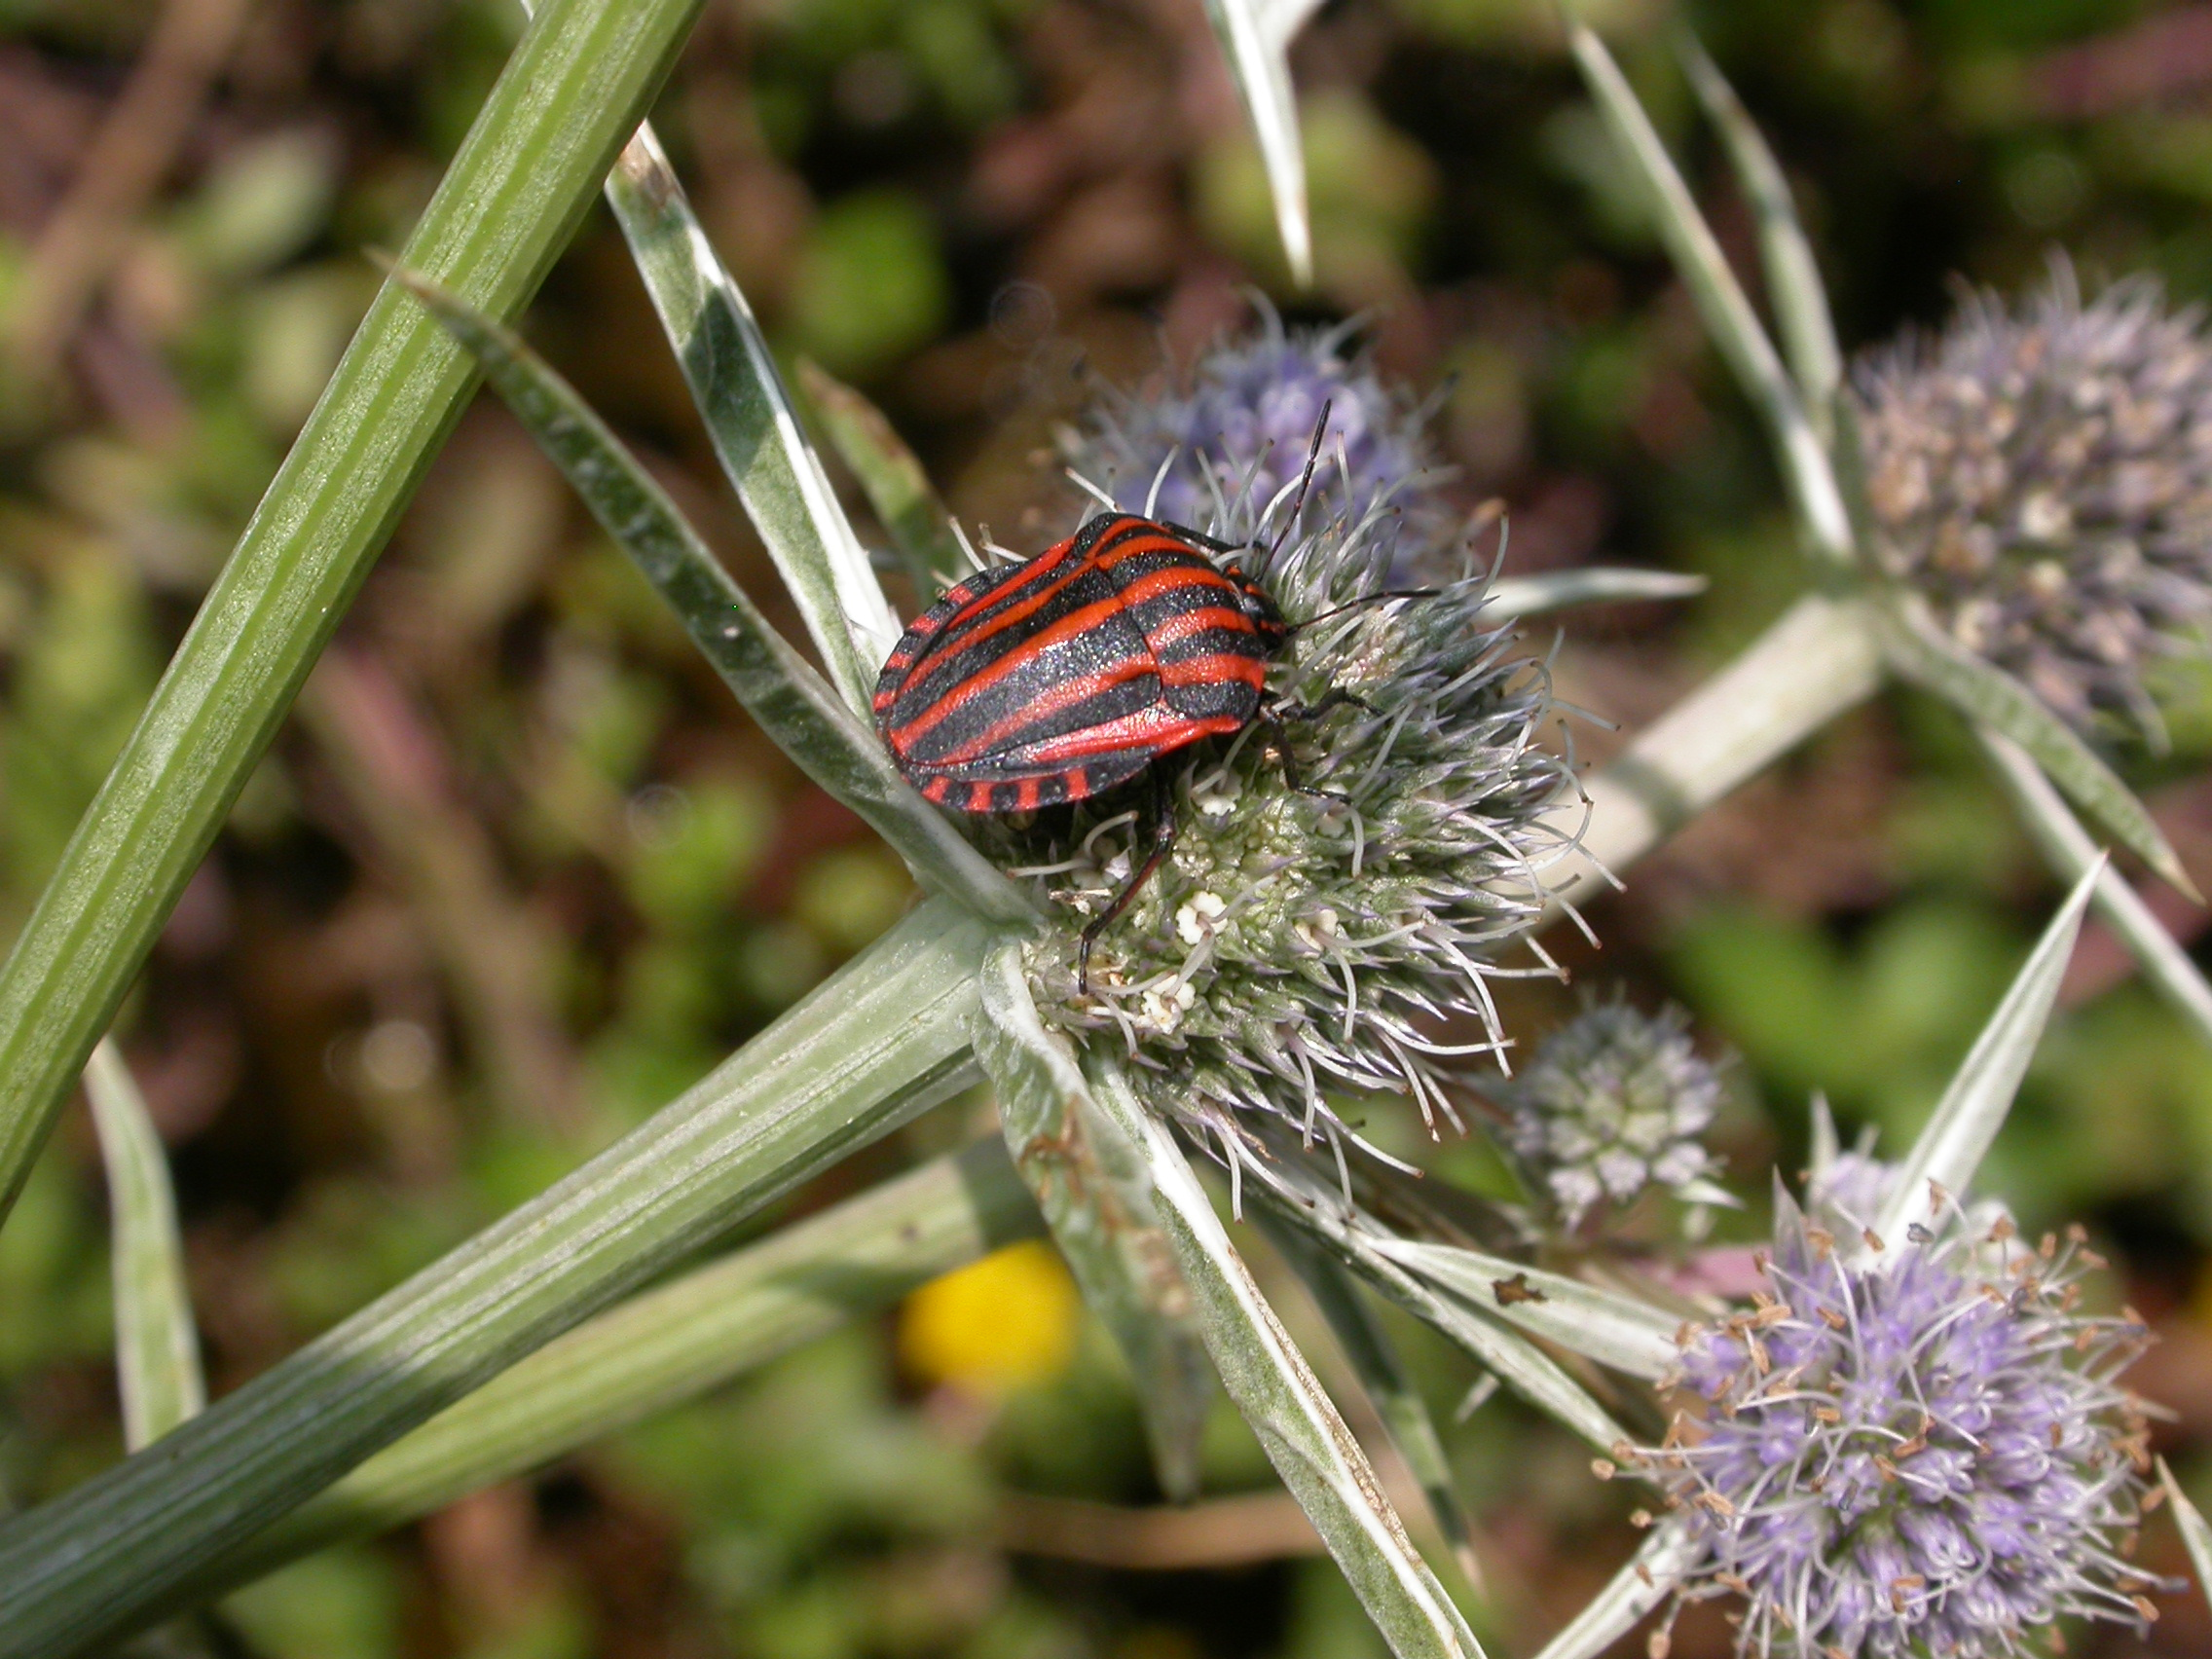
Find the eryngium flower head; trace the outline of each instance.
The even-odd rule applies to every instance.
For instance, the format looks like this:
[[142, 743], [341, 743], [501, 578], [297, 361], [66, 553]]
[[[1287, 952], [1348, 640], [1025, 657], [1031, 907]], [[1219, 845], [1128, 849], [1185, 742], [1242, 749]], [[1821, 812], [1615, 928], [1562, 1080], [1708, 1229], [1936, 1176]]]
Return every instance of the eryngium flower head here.
[[[1179, 752], [1161, 762], [1179, 830], [1171, 854], [1096, 944], [1086, 997], [1078, 987], [1076, 934], [1107, 905], [1150, 846], [1150, 808], [1141, 783], [1023, 830], [993, 824], [1000, 859], [1032, 881], [1060, 925], [1030, 946], [1030, 976], [1045, 1018], [1084, 1040], [1111, 1044], [1153, 1109], [1214, 1132], [1234, 1165], [1250, 1144], [1237, 1114], [1269, 1111], [1328, 1138], [1346, 1131], [1325, 1097], [1341, 1091], [1393, 1091], [1456, 1124], [1449, 1062], [1502, 1046], [1486, 980], [1494, 975], [1555, 972], [1544, 958], [1511, 969], [1493, 958], [1542, 915], [1554, 867], [1574, 856], [1582, 817], [1568, 758], [1537, 747], [1553, 713], [1545, 665], [1522, 655], [1511, 630], [1485, 625], [1486, 581], [1469, 573], [1431, 597], [1361, 606], [1293, 634], [1269, 677], [1298, 777], [1295, 789], [1265, 721], [1229, 743]], [[1255, 571], [1292, 624], [1384, 590], [1397, 522], [1385, 498], [1354, 516], [1316, 490], [1287, 545]], [[1243, 544], [1262, 513], [1245, 495], [1197, 529]], [[1458, 1017], [1485, 1030], [1478, 1043], [1444, 1044], [1438, 1026]]]
[[1971, 1221], [1951, 1205], [1945, 1229], [1855, 1260], [1786, 1198], [1757, 1309], [1688, 1337], [1681, 1376], [1712, 1407], [1700, 1422], [1681, 1420], [1647, 1465], [1705, 1552], [1683, 1594], [1743, 1596], [1739, 1647], [1806, 1656], [2015, 1655], [2029, 1633], [2065, 1613], [2143, 1623], [2157, 1614], [2142, 1593], [2158, 1582], [2127, 1565], [2148, 1463], [2146, 1427], [2135, 1400], [2115, 1382], [2148, 1339], [2140, 1322], [2081, 1312], [2079, 1280], [2100, 1264], [2075, 1234], [2027, 1247], [2002, 1214]]
[[1063, 445], [1073, 471], [1104, 488], [1122, 508], [1197, 529], [1225, 517], [1240, 495], [1264, 504], [1298, 478], [1324, 404], [1329, 407], [1331, 436], [1316, 468], [1316, 484], [1358, 519], [1379, 501], [1393, 500], [1407, 522], [1397, 543], [1401, 566], [1409, 569], [1442, 542], [1448, 515], [1432, 489], [1441, 476], [1425, 430], [1428, 412], [1379, 378], [1365, 352], [1345, 350], [1355, 324], [1320, 331], [1289, 329], [1263, 299], [1256, 331], [1217, 342], [1193, 366], [1187, 388], [1155, 385], [1130, 391], [1109, 390]]
[[2144, 680], [2149, 657], [2197, 633], [2212, 608], [2212, 345], [2199, 311], [2168, 312], [2154, 282], [2125, 280], [2084, 307], [2071, 270], [2060, 264], [2048, 284], [2014, 311], [1990, 293], [1969, 294], [1951, 324], [1934, 341], [1911, 341], [1867, 357], [1856, 377], [1876, 561], [1888, 572], [1919, 590], [1959, 644], [2014, 673], [2061, 717], [2083, 730], [2121, 717], [2159, 742], [2163, 731]]
[[1651, 1016], [1616, 1000], [1593, 1005], [1545, 1039], [1529, 1067], [1516, 1079], [1490, 1087], [1511, 1113], [1504, 1137], [1533, 1177], [1541, 1181], [1571, 1229], [1601, 1199], [1624, 1205], [1652, 1184], [1681, 1192], [1708, 1177], [1716, 1165], [1698, 1138], [1711, 1125], [1722, 1096], [1722, 1082], [1714, 1066], [1696, 1051], [1683, 1012], [1671, 1008]]

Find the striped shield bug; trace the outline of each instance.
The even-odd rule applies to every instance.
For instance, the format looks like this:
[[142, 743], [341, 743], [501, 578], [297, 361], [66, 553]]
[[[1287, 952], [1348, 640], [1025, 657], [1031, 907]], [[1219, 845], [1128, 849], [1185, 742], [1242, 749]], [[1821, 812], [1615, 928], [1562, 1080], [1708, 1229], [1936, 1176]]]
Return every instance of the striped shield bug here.
[[[931, 801], [963, 812], [1008, 814], [1085, 800], [1136, 777], [1162, 756], [1209, 737], [1235, 735], [1257, 721], [1276, 729], [1276, 750], [1294, 788], [1301, 787], [1279, 725], [1351, 699], [1337, 692], [1310, 708], [1284, 704], [1267, 690], [1269, 662], [1303, 624], [1287, 623], [1265, 589], [1238, 563], [1242, 548], [1148, 517], [1111, 510], [1090, 518], [1075, 535], [1029, 560], [979, 573], [952, 587], [911, 624], [883, 665], [872, 701], [878, 728], [900, 771]], [[1089, 949], [1164, 860], [1177, 830], [1163, 772], [1153, 772], [1156, 813], [1150, 852], [1111, 903], [1083, 932], [1079, 982], [1087, 995]], [[1283, 533], [1297, 519], [1326, 426], [1326, 407]], [[1375, 600], [1427, 595], [1419, 591], [1370, 596]]]

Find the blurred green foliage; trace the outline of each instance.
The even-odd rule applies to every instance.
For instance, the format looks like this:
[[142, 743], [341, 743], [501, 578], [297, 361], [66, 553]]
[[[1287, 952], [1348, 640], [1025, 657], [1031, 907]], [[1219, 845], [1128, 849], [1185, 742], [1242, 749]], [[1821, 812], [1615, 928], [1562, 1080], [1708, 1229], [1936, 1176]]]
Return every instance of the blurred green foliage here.
[[[1714, 578], [1695, 606], [1573, 618], [1560, 668], [1575, 699], [1635, 725], [1747, 640], [1799, 589], [1798, 556], [1755, 425], [1703, 342], [1567, 65], [1550, 0], [1346, 0], [1298, 48], [1320, 287], [1287, 291], [1261, 175], [1198, 9], [1065, 0], [759, 0], [713, 14], [656, 118], [778, 349], [867, 385], [965, 517], [1026, 548], [1069, 510], [1040, 454], [1096, 371], [1130, 382], [1237, 315], [1246, 280], [1312, 321], [1365, 310], [1382, 363], [1430, 394], [1462, 501], [1509, 500], [1513, 570], [1643, 560]], [[494, 409], [465, 420], [343, 636], [390, 679], [387, 703], [322, 705], [282, 738], [166, 937], [121, 1026], [177, 1166], [198, 1304], [217, 1388], [231, 1386], [553, 1179], [702, 1073], [884, 927], [909, 897], [903, 871], [743, 724], [656, 603]], [[1153, 1502], [1137, 1417], [1110, 1344], [1086, 1322], [1058, 1375], [988, 1395], [903, 1370], [893, 1321], [862, 1327], [404, 1538], [317, 1557], [234, 1599], [225, 1613], [250, 1650], [275, 1657], [681, 1655], [1368, 1659], [1382, 1650], [1333, 1569], [1307, 1557], [1215, 1572], [1133, 1573], [1001, 1547], [1009, 1493], [1133, 1509]], [[265, 0], [150, 198], [129, 216], [58, 379], [35, 387], [0, 376], [0, 917], [21, 916], [373, 291], [363, 247], [397, 245], [517, 33], [504, 0]], [[2091, 274], [2157, 271], [2185, 301], [2212, 298], [2212, 79], [2155, 31], [2207, 16], [2180, 0], [1728, 0], [1696, 18], [1790, 171], [1854, 348], [1941, 316], [1951, 275], [2015, 287], [2060, 243]], [[1579, 979], [1688, 1005], [1710, 1043], [1742, 1051], [1727, 1151], [1755, 1204], [1768, 1157], [1795, 1168], [1811, 1092], [1901, 1146], [2023, 953], [2051, 896], [1955, 721], [1901, 697], [1821, 741], [1593, 914], [1606, 949], [1569, 955]], [[2186, 1357], [2212, 1340], [2212, 1057], [2139, 985], [2086, 989], [2054, 1025], [1989, 1178], [2039, 1224], [2082, 1216], [2115, 1245], [2124, 1287]], [[0, 1241], [0, 1493], [27, 1502], [117, 1456], [102, 1204], [87, 1134], [58, 1137]], [[1507, 1651], [1529, 1651], [1628, 1546], [1620, 1493], [1590, 1482], [1583, 1453], [1496, 1400], [1449, 1434], [1497, 1581], [1475, 1623]], [[151, 0], [0, 0], [0, 322], [157, 13]], [[768, 564], [727, 498], [618, 242], [595, 213], [534, 317], [535, 336], [679, 490], [753, 594], [775, 604]], [[1591, 0], [1738, 260], [1750, 268], [1749, 220], [1663, 49], [1664, 0]], [[2212, 676], [2176, 666], [2169, 755], [2123, 756], [2185, 848], [2212, 846]], [[1493, 1195], [1511, 1184], [1479, 1142], [1432, 1147], [1380, 1107], [1377, 1139]], [[1210, 1494], [1270, 1490], [1258, 1445], [1225, 1407], [1206, 1444]], [[445, 928], [420, 848], [460, 844], [488, 935]], [[1398, 1334], [1442, 1418], [1473, 1379], [1409, 1324]], [[565, 1097], [514, 1099], [490, 1061], [521, 1048]], [[1539, 985], [1506, 1007], [1525, 1045], [1571, 1002]], [[2212, 1422], [2191, 1398], [2161, 1444], [2200, 1468]], [[910, 1151], [983, 1129], [971, 1101], [916, 1127]], [[894, 1166], [890, 1148], [793, 1200], [809, 1206]], [[1727, 1632], [1687, 1620], [1677, 1659], [1718, 1659]], [[2173, 1651], [2212, 1636], [2176, 1604]]]

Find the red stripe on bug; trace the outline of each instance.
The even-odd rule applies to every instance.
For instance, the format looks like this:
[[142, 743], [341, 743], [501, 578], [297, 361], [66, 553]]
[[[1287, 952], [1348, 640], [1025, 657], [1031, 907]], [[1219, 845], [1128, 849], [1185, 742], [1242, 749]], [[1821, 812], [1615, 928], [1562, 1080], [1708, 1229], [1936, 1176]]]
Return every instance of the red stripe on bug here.
[[[895, 750], [910, 747], [913, 739], [930, 731], [956, 711], [989, 691], [1046, 649], [1086, 633], [1126, 608], [1118, 597], [1103, 600], [1071, 612], [1024, 641], [952, 687], [919, 716], [887, 733]], [[971, 640], [956, 641], [956, 648], [967, 649]]]
[[1211, 735], [1228, 735], [1240, 729], [1247, 721], [1231, 716], [1185, 719], [1158, 707], [1038, 744], [1028, 751], [1025, 758], [1040, 764], [1108, 755], [1141, 747], [1156, 756]]
[[1025, 728], [1044, 724], [1056, 715], [1129, 681], [1157, 673], [1155, 665], [1148, 657], [1132, 656], [1123, 662], [1076, 680], [1063, 682], [1029, 701], [972, 739], [929, 762], [936, 767], [951, 767], [995, 753]]
[[[1144, 552], [1192, 552], [1187, 544], [1161, 534], [1151, 537], [1132, 537], [1104, 551], [1086, 555], [1064, 576], [947, 643], [947, 648], [966, 649], [1026, 619], [1085, 573], [1107, 571]], [[977, 608], [1001, 601], [1009, 591], [1017, 592], [1050, 574], [1064, 562], [1072, 542], [1061, 544], [1032, 563], [1040, 568], [1034, 576], [1003, 589], [993, 589], [975, 602]], [[946, 620], [947, 629], [966, 619], [966, 610]]]
[[1238, 681], [1257, 688], [1265, 685], [1265, 665], [1246, 656], [1228, 653], [1222, 653], [1159, 664], [1158, 672], [1164, 684], [1177, 687]]

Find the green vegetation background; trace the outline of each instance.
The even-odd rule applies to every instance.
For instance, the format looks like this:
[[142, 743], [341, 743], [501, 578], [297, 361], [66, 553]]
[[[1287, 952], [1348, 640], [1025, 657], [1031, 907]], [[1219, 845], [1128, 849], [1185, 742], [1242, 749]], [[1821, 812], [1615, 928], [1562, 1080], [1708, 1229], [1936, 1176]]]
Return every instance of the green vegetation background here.
[[[1299, 47], [1321, 280], [1310, 297], [1286, 292], [1259, 171], [1197, 0], [722, 0], [661, 102], [660, 127], [779, 348], [864, 386], [918, 447], [961, 513], [1030, 548], [1070, 524], [1051, 434], [1101, 378], [1133, 383], [1239, 320], [1252, 283], [1311, 321], [1366, 312], [1380, 361], [1428, 395], [1465, 503], [1506, 498], [1519, 571], [1604, 559], [1707, 572], [1707, 599], [1574, 618], [1562, 661], [1568, 697], [1634, 729], [1751, 635], [1795, 587], [1795, 553], [1755, 427], [1709, 352], [1535, 0], [1336, 0]], [[889, 922], [909, 897], [903, 869], [751, 729], [504, 413], [482, 403], [462, 424], [165, 939], [119, 1028], [173, 1156], [214, 1386], [232, 1386], [543, 1184], [669, 1097]], [[1349, 1658], [1381, 1652], [1332, 1570], [1284, 1541], [1280, 1510], [1221, 1511], [1212, 1540], [1238, 1567], [1135, 1572], [1084, 1563], [1038, 1497], [1088, 1499], [1140, 1532], [1153, 1499], [1132, 1410], [1104, 1338], [1069, 1315], [1051, 1263], [1028, 1257], [933, 1306], [812, 1347], [748, 1383], [382, 1543], [314, 1559], [233, 1600], [226, 1616], [269, 1659], [756, 1655], [764, 1659]], [[375, 286], [363, 247], [396, 247], [518, 31], [512, 0], [252, 0], [207, 87], [171, 90], [176, 135], [53, 346], [54, 372], [0, 387], [0, 935], [17, 925]], [[2184, 301], [2212, 295], [2212, 5], [2093, 0], [1719, 0], [1698, 21], [1790, 168], [1854, 346], [1941, 317], [1954, 275], [2017, 289], [2064, 245], [2089, 278], [2155, 270]], [[1795, 1166], [1810, 1091], [1899, 1145], [2007, 978], [2050, 895], [1949, 715], [1899, 696], [1851, 719], [1685, 835], [1594, 916], [1606, 948], [1572, 955], [1580, 979], [1679, 1000], [1740, 1063], [1725, 1147], [1740, 1175]], [[2212, 1439], [2212, 1059], [2092, 937], [1994, 1174], [2031, 1224], [2088, 1219], [2163, 1341], [2141, 1380], [2179, 1414], [2160, 1437], [2186, 1468]], [[81, 1117], [55, 1143], [0, 1244], [0, 1492], [28, 1503], [118, 1456], [98, 1163]], [[0, 323], [14, 329], [41, 240], [158, 29], [221, 29], [226, 0], [0, 0]], [[1629, 1549], [1622, 1493], [1593, 1483], [1572, 1446], [1492, 1403], [1455, 1435], [1492, 1576], [1478, 1624], [1508, 1652], [1530, 1652]], [[756, 595], [773, 598], [769, 566], [726, 495], [611, 225], [595, 213], [534, 312], [533, 335], [662, 470]], [[2176, 671], [2173, 754], [2134, 768], [2186, 860], [2212, 870], [2212, 691]], [[1660, 0], [1613, 0], [1604, 18], [1739, 253], [1749, 225], [1653, 37]], [[970, 1102], [801, 1194], [795, 1214], [977, 1126]], [[1226, 1412], [1209, 1455], [1214, 1493], [1268, 1490], [1257, 1447]], [[2212, 1632], [2200, 1603], [2173, 1600], [2155, 1650], [2203, 1651]], [[1573, 1004], [1547, 986], [1511, 1006], [1525, 1042]], [[1415, 1345], [1440, 1410], [1468, 1382], [1445, 1352]], [[1693, 1617], [1675, 1652], [1725, 1653], [1725, 1626]], [[1480, 1155], [1452, 1146], [1429, 1156], [1480, 1180]]]

